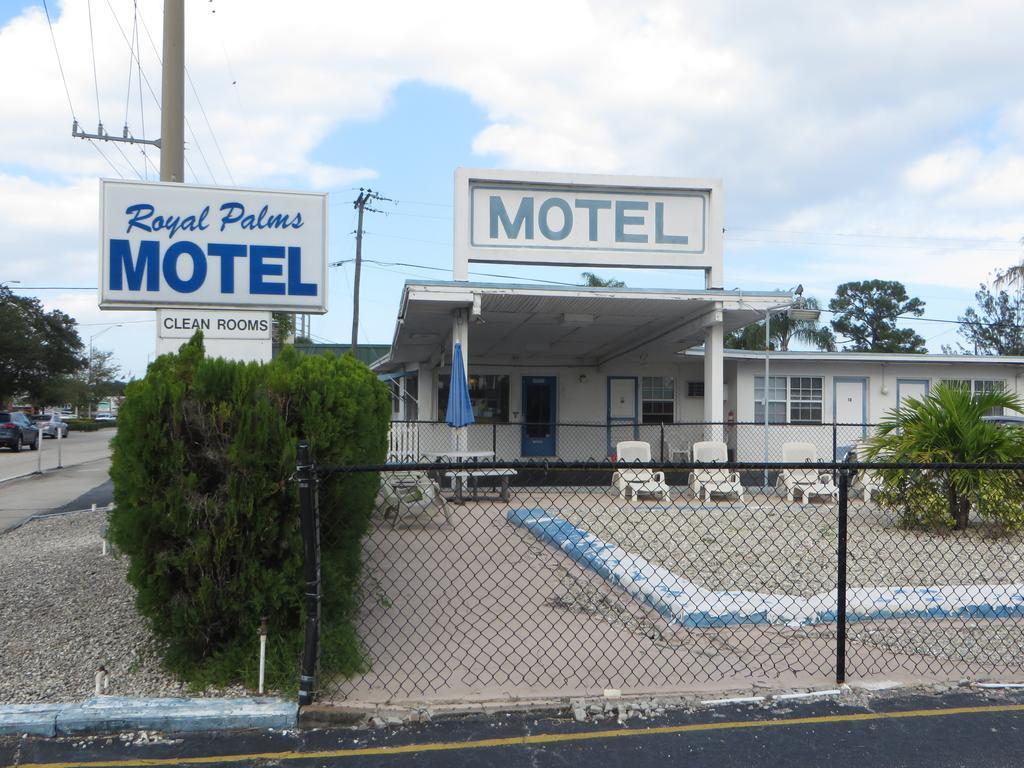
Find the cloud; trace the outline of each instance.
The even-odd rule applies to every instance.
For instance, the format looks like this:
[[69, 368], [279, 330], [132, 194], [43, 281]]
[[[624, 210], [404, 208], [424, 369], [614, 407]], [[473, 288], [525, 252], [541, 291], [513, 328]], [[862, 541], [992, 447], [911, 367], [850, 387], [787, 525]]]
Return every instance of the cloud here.
[[[828, 4], [799, 2], [765, 5], [747, 3], [528, 1], [509, 6], [460, 0], [440, 3], [306, 3], [284, 8], [267, 0], [245, 2], [188, 5], [186, 53], [192, 85], [186, 85], [188, 175], [192, 181], [304, 188], [341, 188], [376, 177], [377, 169], [357, 159], [320, 156], [324, 140], [346, 125], [381, 119], [398, 85], [414, 80], [465, 93], [488, 120], [467, 149], [506, 167], [724, 178], [727, 227], [886, 235], [865, 248], [824, 238], [747, 231], [726, 272], [787, 286], [813, 269], [820, 283], [873, 276], [954, 287], [973, 286], [990, 271], [1016, 260], [1024, 190], [1024, 81], [1017, 75], [1024, 5], [1001, 0]], [[43, 11], [31, 6], [0, 29], [0, 71], [13, 74], [0, 82], [0, 238], [11, 255], [4, 267], [19, 276], [40, 269], [68, 280], [94, 280], [95, 177], [153, 175], [138, 148], [91, 144], [69, 137], [72, 118]], [[86, 1], [68, 0], [50, 9], [75, 114], [88, 131], [102, 118], [109, 132], [120, 133], [126, 118], [134, 135], [158, 135], [160, 4], [140, 4], [140, 63], [149, 83], [128, 85], [130, 19], [128, 5], [92, 3], [96, 83]], [[784, 251], [786, 240], [796, 243], [765, 272], [757, 253]]]

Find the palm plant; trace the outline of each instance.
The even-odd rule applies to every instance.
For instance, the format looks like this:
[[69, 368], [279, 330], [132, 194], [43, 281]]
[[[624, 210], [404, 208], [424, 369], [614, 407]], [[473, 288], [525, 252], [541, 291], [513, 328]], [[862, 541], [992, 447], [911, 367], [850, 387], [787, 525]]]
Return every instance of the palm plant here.
[[[770, 329], [771, 333], [770, 346], [772, 350], [788, 351], [792, 341], [802, 342], [816, 349], [827, 351], [835, 351], [836, 347], [835, 339], [831, 329], [815, 320], [792, 319], [785, 311], [772, 316]], [[726, 335], [725, 346], [732, 349], [764, 350], [765, 342], [765, 326], [763, 320]], [[801, 305], [808, 309], [820, 309], [820, 303], [813, 297], [806, 297]]]
[[[972, 393], [967, 386], [941, 383], [921, 399], [909, 398], [879, 421], [876, 436], [869, 442], [867, 454], [870, 459], [896, 463], [1013, 463], [1024, 459], [1024, 430], [1002, 427], [981, 418], [995, 409], [1024, 410], [1024, 404], [1019, 397], [1004, 390]], [[934, 508], [937, 501], [945, 523], [958, 531], [967, 528], [972, 499], [983, 498], [993, 502], [980, 512], [1005, 524], [1019, 525], [1021, 514], [1016, 477], [1009, 473], [962, 469], [939, 473], [916, 470], [885, 471], [886, 484], [907, 510], [904, 518], [917, 522], [937, 522], [934, 515], [920, 509]], [[944, 497], [944, 505], [937, 497], [937, 493]], [[1006, 483], [1014, 484], [1012, 491]]]

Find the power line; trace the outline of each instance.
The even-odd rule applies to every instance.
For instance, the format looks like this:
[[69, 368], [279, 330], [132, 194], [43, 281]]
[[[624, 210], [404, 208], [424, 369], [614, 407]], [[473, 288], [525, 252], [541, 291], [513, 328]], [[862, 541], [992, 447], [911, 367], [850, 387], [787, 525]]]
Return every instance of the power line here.
[[768, 228], [734, 227], [728, 227], [726, 231], [733, 231], [768, 232], [799, 235], [880, 239], [893, 239], [931, 241], [965, 242], [986, 243], [998, 243], [1020, 245], [1019, 241], [1002, 238], [977, 238], [942, 236], [887, 235], [883, 234], [853, 233], [824, 232], [814, 231], [774, 229]]
[[[214, 184], [218, 183], [204, 152], [187, 116], [185, 114], [184, 121], [195, 148], [198, 152]], [[160, 65], [162, 66], [162, 57], [149, 30], [143, 15], [139, 15], [140, 24], [147, 37]], [[190, 164], [186, 155], [184, 159], [190, 174], [193, 178], [198, 178]], [[150, 91], [159, 106], [159, 102], [147, 78], [146, 81]], [[108, 6], [111, 0], [107, 0]], [[185, 72], [189, 72], [186, 67]], [[123, 29], [121, 34], [124, 35]], [[118, 25], [120, 29], [120, 21]]]
[[[743, 242], [792, 246], [843, 247], [893, 250], [894, 249], [920, 249], [927, 246], [923, 244], [905, 243], [864, 243], [833, 241], [829, 242], [788, 240], [774, 240], [759, 238], [746, 238], [730, 237], [726, 232], [726, 240], [730, 242]], [[939, 246], [934, 250], [947, 251], [985, 251], [1009, 253], [1016, 252], [1018, 248], [988, 248], [964, 245], [959, 247], [951, 246]]]
[[[252, 136], [248, 118], [248, 112], [243, 105], [233, 63], [226, 47], [225, 41], [230, 35], [222, 33], [215, 36], [221, 41], [222, 50], [238, 108], [239, 115], [243, 118], [242, 121], [248, 142], [250, 151], [255, 152], [255, 143]], [[216, 16], [217, 9], [214, 5], [214, 0], [210, 0], [209, 6], [210, 14]]]
[[[127, 84], [126, 95], [126, 103], [124, 121], [125, 130], [127, 130], [131, 98], [131, 90], [135, 56], [135, 50], [130, 50], [129, 55]], [[133, 43], [137, 35], [137, 4], [133, 18], [132, 37]]]
[[100, 146], [94, 142], [92, 138], [88, 138], [89, 143], [95, 148], [112, 169], [116, 173], [119, 178], [124, 179], [124, 175], [121, 172], [113, 163], [102, 150]]
[[69, 88], [67, 82], [57, 44], [53, 27], [46, 0], [42, 0], [46, 17], [58, 64], [59, 70], [63, 84], [73, 121], [76, 119]]
[[138, 170], [129, 158], [125, 154], [119, 145], [119, 143], [114, 142], [113, 144], [114, 148], [118, 151], [121, 156], [140, 180], [144, 177], [142, 175]]
[[[746, 238], [730, 237], [729, 232], [767, 232], [786, 235], [839, 238], [856, 238], [868, 240], [909, 241], [924, 244], [931, 242], [940, 243], [960, 244], [960, 246], [949, 250], [990, 250], [994, 251], [1015, 250], [1021, 248], [1022, 242], [1001, 237], [980, 238], [974, 237], [876, 234], [849, 232], [832, 232], [805, 230], [792, 230], [776, 228], [739, 226], [725, 228], [727, 238], [735, 242], [748, 242], [791, 245], [816, 245], [823, 246], [834, 245], [863, 248], [921, 247], [910, 243], [868, 243], [804, 242], [785, 240], [770, 240], [759, 238]], [[393, 215], [410, 217], [443, 220], [451, 220], [452, 216], [441, 216], [395, 211]], [[408, 200], [403, 199], [395, 202], [443, 208], [454, 208], [452, 204], [435, 202]], [[1005, 248], [979, 248], [966, 244], [1005, 246]]]
[[[582, 287], [578, 284], [537, 278], [471, 271], [471, 275], [542, 283], [546, 284], [573, 287]], [[364, 262], [380, 266], [395, 266], [450, 273], [452, 269], [405, 262], [392, 262], [363, 258]], [[329, 263], [329, 266], [343, 266], [354, 261], [353, 259], [345, 259]]]
[[92, 58], [92, 65], [94, 77], [94, 83], [97, 111], [97, 119], [99, 124], [102, 125], [102, 119], [100, 105], [97, 70], [95, 52], [91, 6], [91, 0], [87, 0], [87, 6], [89, 26], [90, 43]]
[[190, 74], [186, 68], [185, 73], [189, 84], [211, 136], [215, 145], [216, 150], [233, 186], [235, 186], [235, 180], [228, 166], [213, 128], [209, 120], [206, 112]]
[[425, 239], [408, 237], [368, 231], [367, 229], [364, 234], [374, 236], [420, 243], [436, 245], [447, 247], [451, 247], [453, 243], [449, 242], [436, 241]]

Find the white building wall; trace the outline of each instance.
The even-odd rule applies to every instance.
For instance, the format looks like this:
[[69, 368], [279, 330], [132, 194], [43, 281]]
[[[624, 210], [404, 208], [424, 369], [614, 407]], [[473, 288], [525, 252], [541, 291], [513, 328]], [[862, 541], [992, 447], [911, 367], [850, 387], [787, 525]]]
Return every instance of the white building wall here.
[[[945, 379], [979, 379], [1004, 381], [1008, 391], [1021, 394], [1023, 373], [1019, 373], [1021, 366], [1005, 364], [923, 362], [919, 363], [890, 362], [883, 363], [822, 359], [816, 360], [797, 360], [771, 359], [770, 376], [819, 376], [823, 378], [823, 426], [769, 425], [767, 461], [782, 461], [781, 446], [783, 442], [802, 441], [811, 442], [816, 446], [818, 459], [831, 460], [834, 444], [840, 456], [855, 442], [865, 436], [869, 430], [849, 427], [832, 427], [836, 378], [866, 377], [866, 411], [868, 424], [875, 424], [898, 405], [899, 380], [927, 380], [930, 387]], [[738, 422], [754, 422], [754, 379], [764, 373], [763, 360], [737, 360], [736, 409]], [[765, 456], [763, 427], [753, 425], [738, 427], [737, 461], [761, 461]]]
[[[496, 450], [497, 459], [521, 458], [522, 377], [551, 375], [557, 379], [556, 419], [558, 456], [565, 460], [603, 459], [608, 455], [608, 445], [620, 440], [641, 439], [651, 443], [655, 459], [672, 460], [672, 452], [689, 449], [693, 442], [703, 439], [704, 398], [687, 397], [687, 382], [704, 380], [702, 359], [698, 357], [661, 362], [623, 359], [600, 368], [571, 366], [480, 366], [468, 361], [471, 374], [504, 374], [510, 377], [509, 424], [476, 424], [469, 428], [469, 450]], [[724, 430], [726, 440], [737, 461], [782, 461], [781, 447], [784, 442], [811, 442], [820, 460], [832, 460], [834, 446], [840, 455], [864, 435], [859, 427], [835, 427], [832, 422], [835, 377], [867, 377], [866, 406], [868, 423], [875, 423], [897, 404], [897, 379], [926, 379], [931, 386], [946, 378], [1003, 380], [1010, 391], [1024, 395], [1024, 372], [1017, 374], [1021, 366], [1006, 364], [940, 363], [878, 363], [822, 359], [812, 360], [771, 360], [770, 375], [823, 377], [822, 425], [770, 425], [767, 455], [762, 425], [754, 424], [754, 377], [764, 375], [763, 359], [726, 360], [724, 412], [728, 421], [730, 413], [737, 424]], [[639, 402], [642, 376], [673, 376], [675, 384], [675, 426], [638, 425], [635, 431], [628, 426], [607, 427], [609, 376], [636, 376]], [[419, 379], [420, 420], [436, 419], [437, 375], [449, 369], [421, 367]], [[444, 424], [422, 426], [421, 451], [451, 451], [451, 430]]]

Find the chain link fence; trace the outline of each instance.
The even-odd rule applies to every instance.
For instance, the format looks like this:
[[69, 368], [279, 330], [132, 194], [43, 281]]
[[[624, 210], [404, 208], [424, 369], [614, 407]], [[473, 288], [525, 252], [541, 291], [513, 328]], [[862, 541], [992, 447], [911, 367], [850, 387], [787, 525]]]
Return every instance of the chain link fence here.
[[[1024, 657], [1024, 568], [1018, 523], [1024, 516], [1024, 466], [809, 463], [581, 462], [537, 463], [495, 460], [485, 462], [447, 461], [366, 467], [318, 467], [300, 460], [307, 558], [317, 558], [316, 478], [335, 472], [378, 473], [381, 488], [371, 529], [364, 540], [357, 623], [366, 663], [365, 673], [342, 679], [315, 677], [317, 577], [313, 561], [307, 561], [309, 631], [302, 689], [307, 701], [487, 698], [586, 695], [609, 688], [648, 693], [694, 686], [805, 685], [880, 675], [904, 674], [940, 680], [1021, 674]], [[950, 530], [950, 487], [968, 487], [969, 527]]]

